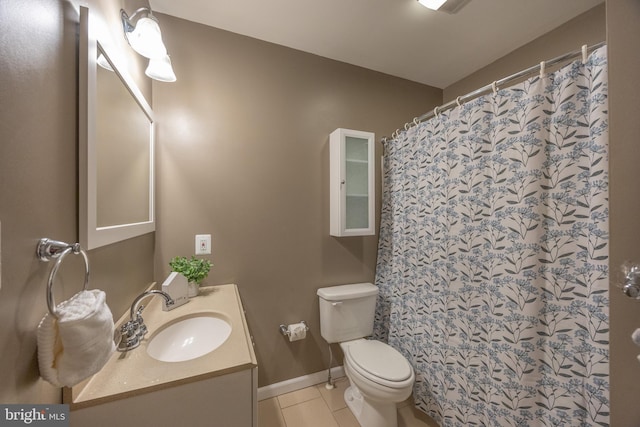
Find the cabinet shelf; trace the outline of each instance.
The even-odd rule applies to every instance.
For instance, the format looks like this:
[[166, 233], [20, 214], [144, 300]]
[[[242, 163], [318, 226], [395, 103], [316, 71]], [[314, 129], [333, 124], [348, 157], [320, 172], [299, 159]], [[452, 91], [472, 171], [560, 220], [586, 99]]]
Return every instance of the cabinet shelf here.
[[337, 237], [348, 236], [362, 236], [375, 234], [375, 191], [374, 168], [374, 145], [375, 137], [374, 133], [339, 128], [330, 134], [330, 234]]

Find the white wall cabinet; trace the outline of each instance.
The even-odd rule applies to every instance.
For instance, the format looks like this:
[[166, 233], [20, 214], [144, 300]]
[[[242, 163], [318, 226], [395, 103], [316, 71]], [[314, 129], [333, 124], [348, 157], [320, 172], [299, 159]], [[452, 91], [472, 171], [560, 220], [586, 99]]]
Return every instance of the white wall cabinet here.
[[330, 234], [337, 237], [375, 235], [375, 194], [374, 159], [375, 137], [374, 133], [340, 128], [330, 134]]

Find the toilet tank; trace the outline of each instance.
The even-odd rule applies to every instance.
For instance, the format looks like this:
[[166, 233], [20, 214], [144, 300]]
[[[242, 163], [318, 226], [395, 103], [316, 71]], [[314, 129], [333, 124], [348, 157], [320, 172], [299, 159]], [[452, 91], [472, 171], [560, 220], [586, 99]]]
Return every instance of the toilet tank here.
[[372, 334], [378, 288], [370, 283], [359, 283], [321, 288], [316, 291], [319, 299], [321, 336], [329, 343], [342, 342], [366, 337]]

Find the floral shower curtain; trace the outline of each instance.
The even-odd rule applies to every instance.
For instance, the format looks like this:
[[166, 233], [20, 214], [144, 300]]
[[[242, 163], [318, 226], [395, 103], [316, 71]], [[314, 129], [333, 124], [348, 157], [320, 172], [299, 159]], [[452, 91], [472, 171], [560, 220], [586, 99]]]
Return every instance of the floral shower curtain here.
[[606, 46], [595, 51], [584, 65], [581, 59], [544, 78], [537, 77], [469, 102], [406, 131], [385, 146], [383, 200], [376, 283], [380, 290], [374, 335], [402, 351], [417, 371], [414, 395], [417, 407], [445, 426], [609, 426], [608, 373], [608, 143]]

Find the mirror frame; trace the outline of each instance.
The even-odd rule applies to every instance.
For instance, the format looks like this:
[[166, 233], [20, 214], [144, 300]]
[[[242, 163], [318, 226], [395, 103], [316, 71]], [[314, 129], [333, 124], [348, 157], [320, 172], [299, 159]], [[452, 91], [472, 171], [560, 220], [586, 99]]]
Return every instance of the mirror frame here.
[[[151, 108], [133, 79], [122, 65], [115, 61], [117, 57], [102, 40], [108, 41], [108, 34], [104, 34], [97, 18], [85, 7], [80, 7], [79, 74], [79, 229], [79, 241], [82, 247], [89, 250], [145, 234], [155, 231], [155, 200], [154, 167], [155, 120]], [[149, 120], [149, 154], [150, 158], [149, 183], [149, 221], [98, 227], [97, 218], [97, 154], [96, 144], [97, 58], [98, 47], [108, 59], [121, 81], [128, 90]]]

